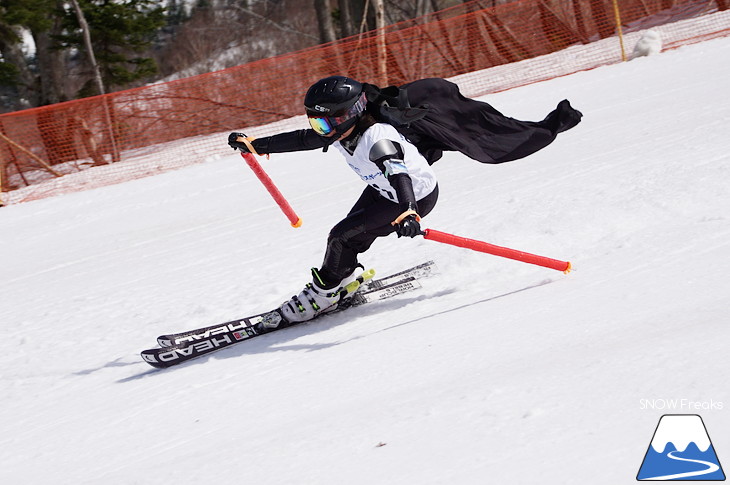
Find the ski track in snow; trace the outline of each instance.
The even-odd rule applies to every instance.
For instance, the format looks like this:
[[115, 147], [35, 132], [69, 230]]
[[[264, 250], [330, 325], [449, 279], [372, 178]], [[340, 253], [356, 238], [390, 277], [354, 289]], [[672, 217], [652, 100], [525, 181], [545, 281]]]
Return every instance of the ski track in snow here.
[[[576, 270], [570, 275], [419, 239], [379, 239], [362, 259], [381, 276], [433, 258], [440, 274], [422, 281], [423, 289], [254, 339], [171, 370], [157, 371], [142, 362], [137, 352], [154, 344], [156, 335], [222, 322], [271, 308], [300, 290], [322, 257], [326, 234], [358, 197], [363, 185], [335, 153], [278, 154], [263, 165], [305, 223], [294, 230], [238, 155], [115, 186], [5, 207], [0, 210], [1, 297], [0, 384], [0, 483], [57, 484], [237, 483], [300, 484], [606, 484], [633, 483], [661, 410], [640, 410], [639, 399], [673, 398], [730, 403], [728, 276], [730, 272], [730, 159], [727, 125], [730, 120], [730, 39], [726, 37], [485, 97], [498, 109], [518, 119], [540, 119], [565, 97], [586, 115], [583, 122], [546, 149], [522, 161], [488, 167], [451, 152], [435, 165], [441, 188], [440, 202], [423, 226], [572, 262]], [[730, 418], [726, 409], [701, 410], [719, 457], [730, 449]]]

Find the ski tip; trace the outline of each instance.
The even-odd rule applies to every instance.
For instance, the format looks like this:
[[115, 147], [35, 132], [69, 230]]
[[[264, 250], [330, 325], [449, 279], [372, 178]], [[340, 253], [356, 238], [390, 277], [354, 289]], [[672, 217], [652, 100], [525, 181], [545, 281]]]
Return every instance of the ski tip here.
[[569, 274], [573, 269], [572, 264], [571, 262], [567, 262], [567, 265], [564, 271], [562, 272], [565, 274]]
[[301, 227], [302, 223], [302, 219], [300, 218], [298, 218], [297, 221], [292, 223], [292, 227], [297, 228]]
[[160, 347], [169, 347], [173, 345], [175, 345], [174, 344], [170, 338], [165, 336], [160, 336], [157, 338], [157, 342]]
[[164, 363], [160, 362], [155, 355], [155, 349], [145, 350], [140, 353], [142, 360], [151, 366], [158, 369], [163, 369], [167, 367]]

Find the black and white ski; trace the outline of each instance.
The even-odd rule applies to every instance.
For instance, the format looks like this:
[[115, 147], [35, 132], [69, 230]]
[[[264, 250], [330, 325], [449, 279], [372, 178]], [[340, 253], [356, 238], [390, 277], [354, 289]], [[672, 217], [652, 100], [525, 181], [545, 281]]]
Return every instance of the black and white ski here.
[[[382, 278], [365, 280], [357, 289], [346, 305], [340, 309], [348, 308], [383, 299], [420, 288], [420, 284], [416, 280], [420, 278], [429, 276], [437, 271], [434, 261], [428, 261], [405, 270]], [[179, 333], [162, 335], [157, 338], [158, 344], [163, 347], [168, 347], [174, 345], [188, 343], [194, 340], [191, 335], [205, 334], [220, 328], [221, 324], [193, 329]], [[254, 320], [255, 316], [250, 318]]]
[[[263, 334], [291, 326], [296, 324], [287, 321], [278, 309], [245, 318], [175, 334], [161, 335], [157, 340], [161, 348], [148, 349], [141, 352], [142, 358], [153, 367], [164, 368], [173, 366]], [[435, 264], [431, 261], [377, 280], [362, 278], [346, 290], [353, 295], [347, 300], [348, 304], [334, 311], [336, 311], [392, 297], [419, 288], [418, 278], [430, 275], [436, 271]], [[330, 314], [326, 313], [319, 316]]]

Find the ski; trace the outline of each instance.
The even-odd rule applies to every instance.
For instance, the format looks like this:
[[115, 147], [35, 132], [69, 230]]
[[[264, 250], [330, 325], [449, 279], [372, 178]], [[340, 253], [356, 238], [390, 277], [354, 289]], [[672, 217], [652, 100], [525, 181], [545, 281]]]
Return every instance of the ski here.
[[[345, 306], [341, 306], [337, 311], [375, 301], [420, 288], [420, 284], [414, 280], [434, 274], [438, 270], [432, 260], [396, 273], [392, 274], [382, 278], [366, 280], [359, 286]], [[216, 331], [220, 333], [223, 326], [237, 322], [237, 321], [203, 327], [173, 334], [160, 335], [157, 339], [158, 345], [164, 347], [191, 342], [194, 335], [214, 335]], [[249, 318], [252, 320], [272, 312], [266, 312]]]
[[[144, 361], [156, 368], [167, 368], [267, 333], [298, 324], [288, 322], [278, 309], [233, 321], [176, 334], [169, 334], [158, 337], [158, 342], [162, 347], [142, 351], [141, 355]], [[417, 278], [435, 272], [435, 266], [432, 261], [404, 271], [375, 281], [367, 279], [372, 278], [373, 270], [363, 274], [361, 281], [357, 280], [346, 287], [346, 294], [352, 294], [346, 306], [340, 307], [333, 312], [324, 313], [320, 316], [341, 311], [351, 307], [385, 299], [420, 288]]]
[[[154, 367], [166, 368], [229, 346], [236, 343], [267, 333], [294, 325], [301, 322], [288, 322], [278, 307], [270, 311], [250, 317], [175, 335], [158, 337], [158, 343], [168, 343], [172, 345], [152, 349], [148, 349], [141, 352], [142, 359]], [[371, 269], [364, 272], [354, 281], [350, 283], [341, 290], [340, 297], [344, 298], [356, 292], [360, 285], [374, 276], [375, 272]]]
[[[283, 319], [279, 311], [275, 310], [242, 319], [179, 333], [162, 335], [157, 338], [158, 346], [165, 348], [176, 346], [184, 346], [217, 335], [239, 331], [246, 326], [255, 326], [260, 323], [263, 329], [259, 329], [258, 333], [268, 333], [272, 327], [278, 327]], [[411, 276], [394, 282], [362, 294], [357, 292], [350, 298], [333, 311], [321, 315], [325, 315], [339, 312], [349, 308], [392, 297], [422, 287], [415, 278]], [[287, 321], [281, 328], [285, 326], [290, 326]]]

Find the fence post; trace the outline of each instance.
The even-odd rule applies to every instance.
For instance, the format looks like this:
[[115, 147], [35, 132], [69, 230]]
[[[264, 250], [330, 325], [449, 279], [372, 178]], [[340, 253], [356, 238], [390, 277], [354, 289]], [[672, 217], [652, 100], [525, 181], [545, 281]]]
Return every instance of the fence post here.
[[627, 61], [627, 58], [625, 50], [623, 36], [619, 5], [618, 4], [618, 0], [613, 0], [613, 4], [615, 17], [616, 26], [620, 43], [622, 61]]

